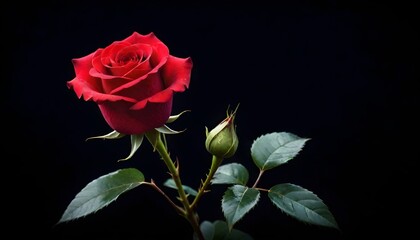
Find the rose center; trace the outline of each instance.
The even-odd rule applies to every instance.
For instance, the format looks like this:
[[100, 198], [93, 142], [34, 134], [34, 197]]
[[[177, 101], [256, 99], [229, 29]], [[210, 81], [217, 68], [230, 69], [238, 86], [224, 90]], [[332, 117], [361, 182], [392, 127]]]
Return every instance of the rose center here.
[[134, 54], [128, 54], [120, 57], [117, 61], [118, 64], [120, 65], [124, 65], [130, 62], [138, 62], [142, 60], [142, 58], [136, 54], [132, 53]]

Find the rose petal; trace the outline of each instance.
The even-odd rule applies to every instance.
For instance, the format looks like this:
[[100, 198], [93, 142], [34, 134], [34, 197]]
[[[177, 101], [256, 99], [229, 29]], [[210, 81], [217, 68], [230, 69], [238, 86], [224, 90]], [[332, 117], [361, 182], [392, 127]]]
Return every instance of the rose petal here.
[[130, 46], [130, 44], [123, 42], [114, 42], [103, 50], [103, 51], [100, 55], [100, 65], [101, 63], [104, 67], [111, 68], [116, 64], [114, 60], [115, 59], [117, 54], [120, 50], [126, 48], [124, 47]]
[[128, 81], [132, 80], [131, 79], [124, 76], [115, 76], [104, 74], [100, 72], [98, 72], [95, 68], [91, 68], [89, 72], [89, 73], [91, 76], [103, 79], [112, 79], [117, 78], [126, 79]]
[[98, 104], [104, 118], [111, 128], [115, 130], [120, 133], [129, 135], [136, 134], [141, 134], [152, 129], [163, 126], [166, 122], [170, 115], [172, 107], [172, 100], [164, 103], [155, 103], [149, 104], [144, 108], [135, 111], [126, 109], [130, 108], [129, 104], [121, 101], [117, 102], [105, 102], [102, 104]]
[[161, 73], [164, 80], [166, 86], [176, 92], [181, 92], [185, 91], [185, 89], [189, 87], [191, 72], [193, 65], [192, 61], [190, 57], [186, 58], [180, 58], [172, 56], [169, 56], [167, 62], [163, 68]]
[[[154, 68], [155, 69], [160, 69], [161, 65], [162, 67], [166, 62], [166, 60], [169, 56], [169, 49], [164, 44], [160, 43], [153, 45], [153, 51], [150, 60], [151, 64]], [[165, 60], [165, 61], [161, 61], [164, 60]]]
[[105, 50], [101, 49], [98, 49], [94, 54], [92, 58], [92, 63], [93, 69], [99, 73], [109, 75], [109, 72], [108, 72], [106, 67], [102, 61], [102, 52]]
[[[114, 65], [110, 68], [112, 75], [119, 76], [125, 76], [129, 78], [136, 78], [136, 76], [140, 76], [145, 74], [150, 71], [151, 67], [148, 60], [152, 54], [152, 48], [150, 45], [140, 44], [134, 44], [124, 48], [120, 50], [116, 53], [114, 61], [115, 61]], [[129, 72], [136, 68], [139, 72], [135, 75]]]
[[72, 60], [73, 66], [76, 74], [75, 78], [67, 83], [67, 88], [73, 88], [79, 99], [84, 94], [89, 91], [96, 92], [103, 92], [103, 90], [100, 79], [93, 77], [89, 75], [89, 71], [92, 67], [92, 58], [94, 54], [93, 53], [84, 57], [75, 59]]
[[68, 82], [67, 83], [68, 88], [73, 89], [78, 97], [80, 99], [83, 95], [83, 99], [86, 101], [91, 100], [95, 102], [100, 103], [105, 101], [109, 101], [113, 102], [118, 101], [124, 101], [134, 103], [138, 101], [135, 99], [123, 96], [106, 94], [96, 91], [92, 89], [88, 82], [81, 80], [77, 77], [72, 80]]
[[149, 103], [164, 103], [172, 100], [173, 94], [173, 90], [169, 89], [164, 89], [166, 90], [161, 91], [149, 98], [136, 103], [129, 109], [134, 110], [139, 110], [143, 108]]
[[135, 32], [127, 38], [121, 41], [126, 42], [133, 44], [140, 43], [141, 43], [153, 45], [160, 43], [163, 44], [163, 42], [156, 37], [153, 32], [150, 33], [146, 35], [142, 35], [137, 32]]
[[[104, 75], [97, 72], [92, 69], [90, 75], [102, 78], [102, 85], [105, 93], [116, 94], [114, 91], [116, 89], [127, 89], [119, 87], [124, 86], [134, 80], [129, 77], [134, 77], [136, 73], [138, 77], [145, 75], [149, 72], [151, 68], [148, 60], [142, 61], [136, 59], [128, 62], [125, 66], [118, 66], [109, 68], [113, 75], [116, 75], [110, 79], [109, 75]], [[115, 56], [115, 65], [120, 64], [118, 58], [123, 58], [123, 54], [134, 54], [136, 58], [136, 56], [142, 54], [142, 49], [144, 49], [146, 55], [151, 56], [152, 49], [149, 45], [139, 44], [135, 44], [130, 46], [125, 47], [118, 52]], [[119, 95], [127, 96], [123, 93], [116, 93]], [[137, 99], [137, 97], [133, 97]]]
[[164, 85], [159, 73], [155, 73], [153, 74], [149, 74], [146, 78], [141, 81], [136, 81], [136, 84], [135, 84], [128, 88], [125, 88], [121, 90], [117, 93], [111, 93], [122, 96], [126, 96], [138, 100], [136, 101], [141, 101], [148, 98], [165, 89]]
[[173, 97], [173, 92], [181, 92], [185, 90], [189, 85], [192, 66], [192, 62], [191, 58], [178, 58], [173, 56], [169, 56], [168, 60], [161, 72], [163, 81], [167, 87], [165, 90], [161, 91], [150, 97], [133, 105], [130, 109], [137, 110], [144, 108], [148, 103], [163, 103], [167, 101]]
[[112, 95], [112, 92], [114, 89], [126, 84], [132, 80], [121, 77], [114, 77], [116, 78], [108, 79], [102, 79], [103, 91], [105, 93], [111, 93]]
[[[155, 68], [151, 70], [148, 74], [144, 75], [139, 78], [135, 80], [133, 80], [119, 87], [114, 89], [114, 90], [109, 93], [113, 94], [118, 94], [125, 89], [130, 88], [135, 85], [147, 78], [149, 77], [149, 75], [158, 73], [159, 69], [159, 67], [155, 67]], [[160, 64], [158, 65], [162, 65], [167, 62], [166, 61], [167, 58], [163, 58], [165, 59], [162, 59], [162, 64]]]
[[99, 81], [88, 74], [90, 69], [92, 68], [92, 59], [94, 55], [94, 53], [92, 53], [84, 57], [72, 59], [73, 66], [76, 74], [76, 77], [84, 81], [89, 82], [92, 87], [99, 90], [101, 89], [100, 81]]
[[152, 67], [150, 61], [150, 57], [151, 57], [153, 53], [153, 48], [149, 45], [139, 44], [135, 44], [131, 46], [136, 49], [136, 53], [138, 54], [142, 53], [142, 58], [136, 63], [137, 64], [129, 69], [128, 67], [127, 70], [123, 75], [126, 77], [133, 79], [138, 78], [138, 77], [146, 74], [151, 71]]

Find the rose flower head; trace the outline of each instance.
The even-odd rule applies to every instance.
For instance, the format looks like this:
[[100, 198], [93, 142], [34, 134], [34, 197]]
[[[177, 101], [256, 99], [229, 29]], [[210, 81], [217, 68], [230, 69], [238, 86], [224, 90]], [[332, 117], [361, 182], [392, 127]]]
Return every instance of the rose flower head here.
[[239, 141], [236, 132], [236, 127], [234, 123], [237, 107], [231, 114], [227, 113], [227, 117], [221, 122], [213, 129], [209, 133], [206, 127], [206, 138], [205, 145], [208, 152], [215, 156], [222, 158], [227, 158], [232, 157], [235, 153], [238, 147]]
[[173, 93], [178, 92], [183, 92], [189, 87], [191, 71], [193, 66], [191, 58], [180, 58], [170, 55], [168, 47], [152, 33], [145, 35], [134, 32], [132, 35], [121, 41], [115, 41], [107, 47], [98, 49], [94, 52], [84, 57], [73, 59], [73, 64], [75, 72], [75, 78], [67, 83], [68, 88], [73, 89], [79, 99], [96, 102], [105, 120], [111, 128], [120, 133], [129, 135], [141, 134], [164, 125], [170, 116], [172, 109]]

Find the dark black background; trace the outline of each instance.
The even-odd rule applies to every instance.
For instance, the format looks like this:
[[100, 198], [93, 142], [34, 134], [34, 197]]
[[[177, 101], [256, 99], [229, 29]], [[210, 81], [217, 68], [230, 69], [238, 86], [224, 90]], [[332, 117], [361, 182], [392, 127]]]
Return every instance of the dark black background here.
[[[240, 144], [237, 154], [226, 162], [240, 162], [249, 169], [251, 183], [258, 175], [248, 152], [254, 139], [265, 133], [286, 131], [311, 139], [297, 158], [263, 176], [259, 186], [268, 188], [274, 184], [288, 182], [297, 184], [314, 192], [327, 203], [342, 231], [303, 224], [287, 216], [273, 206], [264, 193], [257, 206], [235, 225], [239, 228], [258, 239], [354, 239], [390, 236], [404, 237], [415, 234], [418, 208], [417, 197], [418, 126], [419, 94], [418, 27], [415, 23], [414, 7], [397, 0], [394, 4], [363, 1], [287, 1], [273, 5], [173, 3], [136, 1], [132, 2], [64, 2], [57, 3], [38, 2], [32, 5], [14, 2], [2, 8], [3, 48], [2, 95], [3, 200], [4, 220], [14, 239], [25, 236], [44, 239], [191, 239], [192, 231], [186, 221], [176, 214], [157, 192], [146, 186], [127, 192], [107, 207], [94, 214], [72, 222], [54, 226], [73, 197], [90, 181], [102, 175], [123, 167], [136, 167], [144, 173], [147, 179], [161, 183], [168, 177], [162, 162], [146, 142], [129, 162], [115, 162], [129, 153], [130, 143], [128, 138], [107, 141], [95, 140], [85, 142], [85, 138], [110, 132], [96, 105], [79, 99], [65, 85], [74, 75], [71, 59], [84, 56], [117, 40], [122, 40], [136, 31], [142, 34], [153, 32], [167, 45], [174, 56], [192, 58], [194, 64], [190, 88], [174, 97], [173, 114], [186, 109], [192, 110], [171, 126], [176, 129], [188, 129], [183, 134], [168, 137], [170, 151], [173, 157], [179, 158], [183, 183], [196, 188], [210, 165], [210, 156], [204, 149], [204, 126], [212, 128], [225, 117], [226, 108], [240, 103], [236, 121]], [[220, 202], [225, 186], [212, 186], [212, 193], [205, 196], [198, 209], [202, 220], [223, 219]]]

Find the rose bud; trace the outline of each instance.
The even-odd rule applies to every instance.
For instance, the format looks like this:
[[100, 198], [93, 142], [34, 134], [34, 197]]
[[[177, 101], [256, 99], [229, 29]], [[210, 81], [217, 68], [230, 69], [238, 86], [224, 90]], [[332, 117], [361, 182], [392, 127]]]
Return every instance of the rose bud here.
[[224, 158], [228, 158], [233, 156], [237, 150], [239, 141], [236, 132], [234, 122], [236, 112], [236, 108], [233, 113], [227, 115], [227, 117], [212, 130], [209, 133], [206, 127], [206, 138], [205, 145], [208, 152], [217, 157]]

